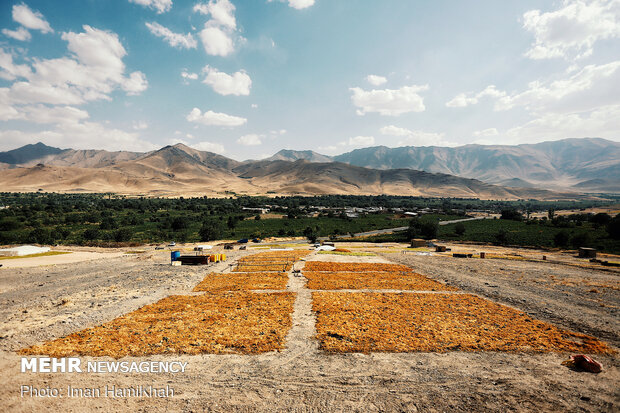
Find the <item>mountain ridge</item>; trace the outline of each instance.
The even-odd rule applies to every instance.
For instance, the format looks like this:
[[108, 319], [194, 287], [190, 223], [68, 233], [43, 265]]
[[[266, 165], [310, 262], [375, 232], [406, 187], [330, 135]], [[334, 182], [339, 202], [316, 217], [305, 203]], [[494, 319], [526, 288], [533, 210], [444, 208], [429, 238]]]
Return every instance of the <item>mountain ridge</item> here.
[[[332, 158], [312, 151], [282, 150], [265, 160], [240, 162], [215, 153], [197, 150], [183, 144], [170, 145], [146, 153], [118, 151], [60, 149], [37, 144], [43, 156], [37, 159], [30, 145], [0, 154], [0, 159], [7, 159], [7, 153], [15, 159], [28, 161], [22, 164], [11, 164], [0, 179], [6, 189], [20, 191], [34, 190], [145, 193], [176, 193], [303, 194], [384, 194], [428, 196], [481, 197], [488, 199], [549, 198], [566, 198], [594, 188], [598, 192], [606, 192], [620, 185], [613, 177], [620, 176], [620, 159], [614, 151], [620, 144], [600, 139], [581, 139], [567, 142], [508, 146], [467, 145], [459, 148], [419, 147], [390, 148], [383, 146], [359, 149]], [[553, 179], [562, 181], [563, 185], [548, 184]], [[416, 162], [421, 168], [402, 167]], [[481, 180], [464, 175], [483, 175]], [[355, 163], [371, 164], [373, 167], [361, 166]]]

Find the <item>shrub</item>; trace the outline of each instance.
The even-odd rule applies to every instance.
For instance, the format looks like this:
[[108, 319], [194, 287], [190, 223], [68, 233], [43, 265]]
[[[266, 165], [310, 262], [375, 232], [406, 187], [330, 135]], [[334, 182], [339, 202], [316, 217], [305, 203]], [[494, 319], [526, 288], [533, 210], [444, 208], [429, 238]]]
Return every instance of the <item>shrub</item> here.
[[500, 245], [504, 245], [507, 244], [508, 240], [508, 232], [504, 229], [503, 228], [499, 230], [495, 235], [496, 242]]
[[466, 231], [465, 225], [462, 223], [457, 223], [455, 227], [455, 233], [459, 236], [463, 236]]
[[564, 247], [568, 246], [570, 236], [568, 232], [564, 230], [561, 231], [555, 234], [554, 239], [554, 244], [556, 247], [560, 247], [564, 248]]
[[610, 237], [614, 239], [620, 239], [620, 214], [619, 214], [609, 221], [610, 222], [606, 225], [606, 229]]
[[126, 228], [122, 228], [117, 230], [114, 234], [114, 240], [117, 242], [126, 242], [130, 240], [132, 236], [132, 232], [130, 229]]
[[571, 242], [572, 246], [575, 248], [583, 247], [588, 245], [590, 240], [590, 235], [586, 232], [582, 232], [577, 234], [576, 234], [572, 237]]
[[99, 238], [99, 230], [95, 228], [90, 228], [86, 230], [85, 230], [83, 234], [83, 238], [88, 241], [90, 241], [95, 240]]
[[223, 231], [220, 222], [213, 220], [205, 221], [199, 231], [199, 235], [200, 241], [210, 241], [219, 239], [222, 235]]
[[517, 210], [513, 208], [509, 208], [501, 211], [501, 215], [500, 219], [508, 220], [521, 221], [523, 220], [523, 217], [521, 213]]

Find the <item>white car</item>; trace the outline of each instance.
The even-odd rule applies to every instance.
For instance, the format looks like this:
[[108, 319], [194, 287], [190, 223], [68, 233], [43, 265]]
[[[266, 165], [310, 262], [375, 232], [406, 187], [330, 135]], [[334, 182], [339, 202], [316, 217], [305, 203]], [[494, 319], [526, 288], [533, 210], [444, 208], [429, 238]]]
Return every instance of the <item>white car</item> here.
[[176, 246], [176, 244], [173, 240], [172, 243], [171, 241], [169, 245], [168, 243], [168, 247], [172, 247]]

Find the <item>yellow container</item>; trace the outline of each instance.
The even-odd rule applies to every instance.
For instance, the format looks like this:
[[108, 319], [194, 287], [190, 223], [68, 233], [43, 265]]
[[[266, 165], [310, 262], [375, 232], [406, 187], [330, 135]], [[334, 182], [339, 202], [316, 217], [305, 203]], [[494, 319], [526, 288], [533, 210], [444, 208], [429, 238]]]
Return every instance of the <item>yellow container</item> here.
[[221, 254], [221, 261], [226, 261], [226, 256], [225, 254]]

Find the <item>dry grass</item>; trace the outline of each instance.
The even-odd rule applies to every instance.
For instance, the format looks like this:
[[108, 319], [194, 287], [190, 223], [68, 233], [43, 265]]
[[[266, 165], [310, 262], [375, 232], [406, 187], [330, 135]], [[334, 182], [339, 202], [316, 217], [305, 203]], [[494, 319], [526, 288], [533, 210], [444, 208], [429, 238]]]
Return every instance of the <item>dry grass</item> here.
[[303, 274], [309, 280], [307, 285], [308, 289], [324, 290], [347, 289], [384, 289], [407, 290], [430, 291], [455, 291], [456, 288], [445, 285], [419, 274], [411, 272], [403, 273], [405, 272], [308, 272], [304, 271]]
[[250, 273], [210, 273], [194, 288], [194, 292], [206, 291], [213, 292], [227, 291], [248, 290], [285, 290], [288, 280], [288, 275], [280, 272], [270, 272], [252, 272]]
[[331, 352], [440, 352], [457, 350], [466, 351], [500, 351], [612, 353], [612, 349], [604, 343], [592, 337], [559, 329], [554, 326], [532, 318], [519, 311], [472, 295], [420, 293], [421, 294], [314, 292], [313, 297], [313, 308], [317, 315], [317, 337], [323, 350]]
[[336, 272], [340, 271], [349, 272], [363, 272], [367, 271], [374, 272], [382, 271], [393, 272], [412, 272], [413, 270], [409, 267], [404, 265], [398, 264], [372, 263], [360, 263], [338, 262], [309, 261], [305, 263], [304, 270], [307, 271], [321, 271]]
[[18, 256], [0, 256], [0, 260], [15, 259], [30, 258], [48, 256], [61, 255], [73, 253], [70, 251], [48, 251], [48, 252], [33, 254]]
[[292, 324], [291, 315], [296, 294], [287, 292], [266, 294], [242, 292], [217, 293], [194, 296], [171, 296], [99, 326], [80, 331], [59, 339], [24, 349], [19, 353], [31, 355], [44, 354], [54, 357], [79, 356], [108, 356], [116, 358], [160, 354], [197, 354], [204, 353], [219, 354], [232, 353], [253, 354], [283, 349], [286, 335]]

